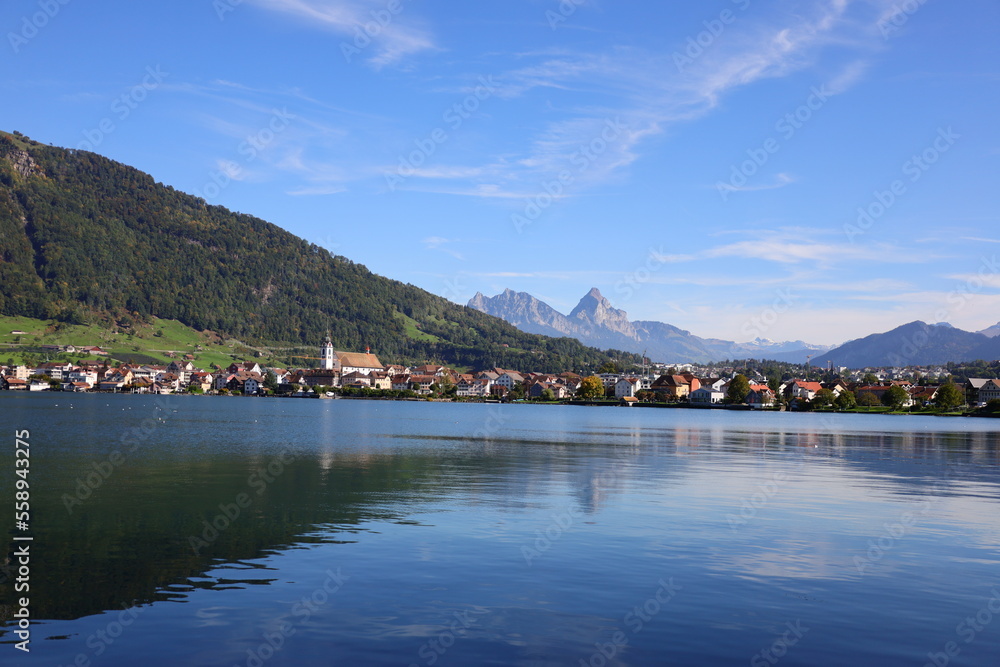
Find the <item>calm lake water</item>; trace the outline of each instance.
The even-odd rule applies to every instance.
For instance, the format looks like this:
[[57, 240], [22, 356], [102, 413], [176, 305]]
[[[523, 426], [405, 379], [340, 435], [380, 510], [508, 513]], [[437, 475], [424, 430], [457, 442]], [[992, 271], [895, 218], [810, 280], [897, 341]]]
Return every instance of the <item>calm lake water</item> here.
[[182, 397], [0, 395], [4, 439], [0, 461], [0, 523], [13, 553], [14, 430], [31, 431], [31, 654], [15, 650], [11, 619], [15, 597], [10, 572], [1, 575], [0, 663], [34, 665], [662, 665], [999, 665], [1000, 650], [1000, 422], [992, 420], [680, 410]]

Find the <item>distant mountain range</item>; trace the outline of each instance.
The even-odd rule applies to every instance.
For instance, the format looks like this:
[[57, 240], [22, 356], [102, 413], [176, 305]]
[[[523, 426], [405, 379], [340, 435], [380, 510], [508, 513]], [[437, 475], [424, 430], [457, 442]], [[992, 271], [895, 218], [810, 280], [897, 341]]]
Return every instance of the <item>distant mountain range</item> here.
[[980, 360], [995, 360], [1000, 358], [1000, 324], [980, 332], [968, 332], [943, 323], [931, 325], [916, 320], [885, 333], [875, 334], [849, 342], [813, 360], [814, 365], [823, 366], [831, 362], [834, 367], [844, 366], [854, 368], [919, 365], [938, 365], [947, 363]]
[[478, 293], [467, 303], [470, 307], [503, 319], [525, 332], [554, 336], [566, 336], [576, 338], [587, 345], [641, 353], [657, 362], [705, 362], [729, 359], [764, 358], [795, 363], [805, 363], [808, 355], [816, 355], [830, 350], [829, 346], [811, 345], [802, 341], [776, 342], [760, 338], [744, 343], [715, 339], [702, 338], [670, 324], [652, 321], [630, 321], [625, 311], [614, 308], [597, 288], [592, 288], [567, 316], [529, 294], [508, 289], [492, 298]]
[[995, 337], [1000, 336], [1000, 323], [978, 332], [991, 338]]

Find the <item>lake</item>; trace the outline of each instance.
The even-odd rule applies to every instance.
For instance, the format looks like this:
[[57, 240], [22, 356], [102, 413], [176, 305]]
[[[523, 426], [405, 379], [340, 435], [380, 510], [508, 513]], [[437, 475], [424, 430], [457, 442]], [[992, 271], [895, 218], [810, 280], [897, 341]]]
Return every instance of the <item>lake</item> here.
[[[372, 401], [33, 394], [0, 395], [4, 439], [0, 461], [0, 499], [9, 559], [1, 576], [0, 664], [79, 665], [592, 665], [1000, 665], [1000, 422], [986, 419]], [[31, 519], [28, 532], [14, 525], [15, 431], [29, 430]], [[30, 655], [15, 648], [17, 549], [30, 543]]]

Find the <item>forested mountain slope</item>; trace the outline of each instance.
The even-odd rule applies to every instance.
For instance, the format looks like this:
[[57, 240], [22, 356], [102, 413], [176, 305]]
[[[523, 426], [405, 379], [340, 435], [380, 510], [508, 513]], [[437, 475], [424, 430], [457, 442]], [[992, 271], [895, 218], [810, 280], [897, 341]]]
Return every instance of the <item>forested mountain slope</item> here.
[[479, 367], [496, 365], [550, 371], [599, 366], [613, 356], [630, 360], [633, 355], [603, 353], [567, 338], [554, 339], [525, 333], [499, 319], [456, 304], [411, 285], [385, 278], [256, 217], [230, 211], [156, 182], [150, 175], [95, 154], [46, 146], [19, 135], [0, 133], [0, 313], [77, 322], [105, 321], [125, 327], [154, 315], [250, 341], [317, 345], [328, 330], [339, 348], [360, 349], [368, 345], [386, 361], [429, 360]]

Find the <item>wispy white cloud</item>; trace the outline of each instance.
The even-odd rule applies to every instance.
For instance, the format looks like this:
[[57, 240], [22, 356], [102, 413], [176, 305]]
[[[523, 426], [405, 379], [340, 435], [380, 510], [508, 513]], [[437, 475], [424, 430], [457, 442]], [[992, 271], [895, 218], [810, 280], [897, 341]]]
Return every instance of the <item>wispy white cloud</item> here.
[[287, 191], [286, 194], [293, 196], [324, 196], [346, 192], [347, 188], [343, 186], [332, 184], [327, 185], [306, 186]]
[[[574, 175], [572, 187], [566, 189], [566, 195], [577, 194], [590, 186], [611, 183], [641, 156], [644, 142], [676, 125], [700, 118], [716, 107], [727, 94], [769, 78], [784, 77], [816, 64], [826, 48], [848, 49], [862, 53], [828, 77], [823, 86], [829, 95], [842, 94], [863, 77], [868, 67], [867, 55], [885, 46], [875, 26], [889, 0], [828, 0], [811, 4], [809, 10], [756, 16], [744, 15], [704, 54], [680, 72], [670, 51], [656, 53], [630, 47], [618, 47], [595, 53], [561, 49], [515, 54], [526, 65], [496, 75], [499, 98], [525, 98], [537, 91], [545, 93], [549, 111], [559, 119], [548, 122], [520, 151], [480, 166], [471, 188], [468, 183], [445, 190], [450, 193], [487, 198], [524, 198], [537, 195], [542, 180], [567, 169]], [[759, 190], [787, 187], [796, 179], [782, 172], [772, 183], [745, 188]], [[608, 137], [608, 122], [622, 128]], [[585, 148], [592, 145], [600, 148], [587, 156]]]
[[436, 250], [449, 255], [458, 260], [464, 261], [465, 257], [459, 252], [449, 247], [457, 241], [437, 236], [423, 238], [421, 242], [427, 250]]
[[[406, 10], [410, 3], [401, 3], [402, 11], [396, 13], [388, 12], [385, 1], [379, 2], [368, 0], [250, 0], [255, 4], [265, 9], [291, 15], [300, 19], [308, 25], [320, 27], [342, 35], [345, 39], [342, 46], [346, 45], [353, 57], [352, 47], [360, 52], [357, 57], [364, 58], [376, 68], [398, 63], [407, 57], [423, 51], [437, 49], [430, 32], [416, 26], [406, 15]], [[378, 27], [365, 32], [365, 26], [370, 24]], [[373, 46], [367, 46], [366, 39], [370, 39]], [[368, 48], [372, 49], [371, 55], [366, 57]], [[377, 21], [376, 14], [382, 18], [381, 22]]]
[[717, 185], [711, 186], [714, 188], [722, 187], [729, 191], [736, 192], [747, 192], [769, 190], [779, 189], [787, 186], [795, 182], [795, 178], [788, 174], [784, 173], [779, 173], [774, 178], [773, 182], [754, 185], [748, 185], [738, 186], [727, 183], [721, 186]]

